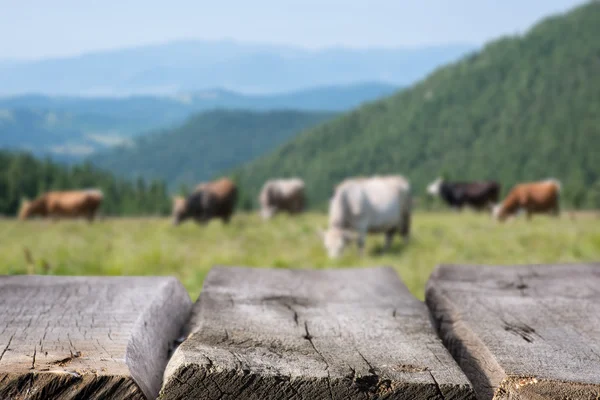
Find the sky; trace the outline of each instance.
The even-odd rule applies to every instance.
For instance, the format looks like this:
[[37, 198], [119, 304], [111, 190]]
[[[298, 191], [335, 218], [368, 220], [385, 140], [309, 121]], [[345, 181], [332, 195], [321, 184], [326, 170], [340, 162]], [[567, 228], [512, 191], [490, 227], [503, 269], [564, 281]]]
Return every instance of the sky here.
[[319, 48], [336, 46], [353, 47], [410, 47], [451, 43], [468, 43], [478, 45], [499, 36], [523, 32], [540, 19], [551, 14], [563, 12], [585, 2], [570, 0], [209, 0], [0, 0], [0, 59], [35, 59], [68, 56], [97, 51], [191, 39], [214, 40], [231, 39], [242, 42], [285, 44], [310, 48]]

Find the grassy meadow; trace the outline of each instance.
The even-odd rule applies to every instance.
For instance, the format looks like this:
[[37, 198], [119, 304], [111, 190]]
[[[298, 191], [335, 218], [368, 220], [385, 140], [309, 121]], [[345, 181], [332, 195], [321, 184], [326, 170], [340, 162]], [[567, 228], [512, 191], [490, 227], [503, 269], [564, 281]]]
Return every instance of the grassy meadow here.
[[487, 215], [471, 213], [418, 213], [413, 216], [412, 239], [406, 244], [397, 236], [390, 252], [381, 254], [384, 238], [382, 234], [368, 237], [366, 255], [360, 259], [355, 246], [348, 249], [340, 260], [329, 260], [316, 233], [316, 227], [326, 227], [326, 214], [308, 213], [298, 217], [281, 215], [268, 222], [261, 221], [257, 214], [237, 214], [228, 227], [215, 220], [203, 228], [191, 222], [174, 228], [166, 218], [104, 219], [90, 225], [83, 221], [63, 221], [56, 223], [40, 220], [21, 222], [10, 219], [0, 220], [0, 274], [109, 275], [175, 275], [182, 281], [194, 300], [199, 294], [204, 277], [212, 265], [229, 265], [286, 268], [332, 268], [385, 265], [394, 267], [414, 295], [423, 300], [425, 283], [434, 267], [441, 263], [495, 264], [546, 263], [589, 261], [600, 261], [600, 216], [596, 213], [576, 214], [574, 218], [565, 213], [558, 219], [541, 216], [528, 222], [521, 218], [498, 225]]

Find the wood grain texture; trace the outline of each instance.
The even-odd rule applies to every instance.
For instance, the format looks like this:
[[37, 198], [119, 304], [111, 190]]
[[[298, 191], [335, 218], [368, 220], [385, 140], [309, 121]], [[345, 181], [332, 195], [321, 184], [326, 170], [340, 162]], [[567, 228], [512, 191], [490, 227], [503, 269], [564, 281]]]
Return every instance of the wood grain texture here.
[[44, 276], [1, 276], [0, 281], [0, 399], [134, 399], [157, 398], [170, 349], [188, 318], [191, 308], [189, 296], [177, 279], [168, 277], [66, 277]]
[[413, 297], [390, 268], [323, 270], [289, 270], [224, 267], [215, 267], [208, 273], [199, 301], [194, 307], [190, 337], [176, 350], [167, 367], [160, 399], [413, 399], [473, 399], [474, 395], [471, 386], [431, 327], [425, 305]]
[[582, 265], [540, 265], [507, 267], [446, 265], [438, 267], [431, 276], [426, 289], [426, 300], [439, 335], [472, 382], [479, 399], [600, 399], [600, 264]]

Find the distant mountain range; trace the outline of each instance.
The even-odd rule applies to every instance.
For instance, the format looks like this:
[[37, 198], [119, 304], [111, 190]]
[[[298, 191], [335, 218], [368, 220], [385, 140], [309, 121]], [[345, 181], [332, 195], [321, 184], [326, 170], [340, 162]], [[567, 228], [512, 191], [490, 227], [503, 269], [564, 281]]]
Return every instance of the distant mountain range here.
[[354, 84], [358, 82], [383, 82], [398, 86], [407, 85], [425, 76], [440, 65], [450, 62], [475, 49], [475, 45], [457, 44], [412, 48], [372, 49], [356, 49], [334, 48], [319, 50], [310, 50], [286, 46], [244, 44], [228, 41], [181, 41], [157, 45], [93, 53], [67, 58], [45, 59], [37, 61], [10, 61], [0, 62], [0, 96], [28, 93], [38, 93], [50, 95], [119, 96], [135, 94], [166, 94], [195, 91], [215, 87], [246, 93], [267, 93], [295, 91], [310, 87]]
[[152, 131], [177, 126], [194, 113], [218, 108], [225, 109], [241, 109], [259, 111], [282, 109], [305, 111], [334, 112], [349, 110], [360, 105], [392, 94], [398, 89], [394, 86], [377, 83], [366, 83], [346, 86], [330, 86], [272, 95], [245, 95], [225, 90], [207, 90], [173, 96], [137, 96], [121, 98], [54, 97], [33, 95], [0, 98], [0, 148], [28, 150], [39, 155], [48, 155], [61, 160], [76, 160], [116, 144], [129, 143], [132, 137]]

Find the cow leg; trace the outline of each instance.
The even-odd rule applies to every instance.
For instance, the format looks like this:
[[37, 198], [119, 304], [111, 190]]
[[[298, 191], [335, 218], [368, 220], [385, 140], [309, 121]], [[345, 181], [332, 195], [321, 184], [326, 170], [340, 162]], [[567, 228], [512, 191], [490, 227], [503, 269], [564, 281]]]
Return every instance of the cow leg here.
[[385, 242], [384, 251], [388, 251], [391, 247], [391, 245], [393, 238], [394, 234], [397, 232], [396, 229], [391, 229], [385, 233]]
[[411, 225], [411, 213], [409, 212], [405, 212], [402, 221], [400, 228], [400, 234], [404, 240], [405, 241], [409, 240]]
[[362, 257], [364, 256], [365, 238], [366, 237], [362, 234], [361, 233], [357, 240], [357, 244], [358, 248], [359, 256]]

